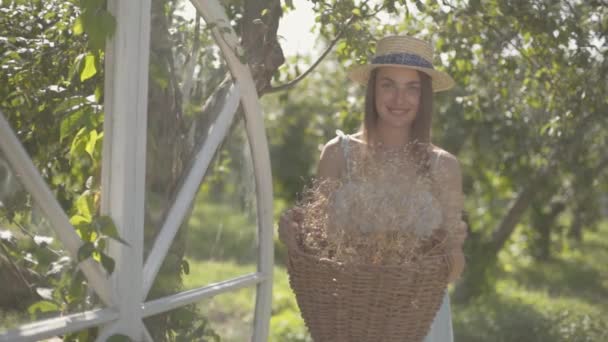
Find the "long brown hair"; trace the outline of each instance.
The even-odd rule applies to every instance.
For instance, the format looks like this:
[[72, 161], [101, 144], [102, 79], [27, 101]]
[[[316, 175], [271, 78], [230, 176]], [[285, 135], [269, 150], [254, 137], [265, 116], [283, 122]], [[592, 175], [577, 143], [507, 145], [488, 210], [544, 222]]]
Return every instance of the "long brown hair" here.
[[[414, 153], [425, 174], [428, 170], [428, 153], [427, 153], [431, 138], [431, 130], [433, 106], [433, 97], [432, 80], [426, 73], [418, 71], [421, 82], [421, 96], [420, 103], [417, 114], [411, 126], [410, 139], [413, 144]], [[369, 143], [373, 143], [378, 117], [376, 106], [376, 96], [375, 98], [376, 83], [378, 68], [371, 71], [367, 86], [365, 100], [365, 114], [361, 129], [363, 133], [364, 140]]]

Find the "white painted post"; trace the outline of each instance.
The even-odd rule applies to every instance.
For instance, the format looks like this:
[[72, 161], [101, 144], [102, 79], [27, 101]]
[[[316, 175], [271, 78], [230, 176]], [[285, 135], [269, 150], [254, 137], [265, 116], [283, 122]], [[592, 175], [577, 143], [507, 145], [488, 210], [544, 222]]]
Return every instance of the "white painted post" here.
[[141, 296], [142, 286], [144, 215], [146, 156], [147, 114], [148, 74], [151, 0], [110, 0], [107, 7], [117, 20], [116, 34], [106, 47], [105, 111], [102, 177], [102, 198], [101, 211], [113, 218], [121, 238], [129, 242], [129, 247], [115, 242], [110, 245], [110, 255], [116, 262], [116, 268], [112, 277], [113, 292], [115, 307], [119, 313], [119, 319], [101, 330], [98, 341], [104, 341], [110, 336], [117, 334], [128, 335], [133, 341], [143, 341], [147, 335], [141, 320], [142, 314]]
[[221, 49], [234, 78], [241, 89], [241, 103], [243, 107], [246, 120], [246, 128], [251, 148], [256, 180], [258, 215], [259, 251], [258, 272], [263, 275], [264, 280], [258, 284], [257, 290], [253, 342], [263, 342], [267, 341], [271, 310], [273, 263], [273, 203], [272, 180], [268, 147], [261, 108], [253, 79], [248, 65], [242, 63], [238, 55], [243, 52], [236, 35], [228, 24], [229, 22], [222, 5], [216, 0], [192, 0], [192, 2], [207, 23], [212, 23], [216, 25], [212, 31], [214, 38]]

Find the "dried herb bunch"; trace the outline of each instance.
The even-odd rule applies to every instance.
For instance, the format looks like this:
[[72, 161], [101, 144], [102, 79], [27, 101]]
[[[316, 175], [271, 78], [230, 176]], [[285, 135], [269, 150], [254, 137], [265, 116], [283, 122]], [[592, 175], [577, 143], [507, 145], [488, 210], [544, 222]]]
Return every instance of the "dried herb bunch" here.
[[348, 162], [349, 174], [339, 180], [318, 180], [305, 190], [299, 205], [304, 210], [304, 217], [297, 240], [303, 250], [318, 257], [346, 263], [384, 265], [400, 265], [412, 262], [429, 255], [440, 255], [445, 253], [444, 247], [447, 237], [446, 223], [443, 222], [442, 209], [432, 190], [432, 180], [428, 172], [420, 172], [420, 165], [411, 153], [412, 149], [408, 146], [402, 149], [376, 149], [365, 147], [354, 150]]

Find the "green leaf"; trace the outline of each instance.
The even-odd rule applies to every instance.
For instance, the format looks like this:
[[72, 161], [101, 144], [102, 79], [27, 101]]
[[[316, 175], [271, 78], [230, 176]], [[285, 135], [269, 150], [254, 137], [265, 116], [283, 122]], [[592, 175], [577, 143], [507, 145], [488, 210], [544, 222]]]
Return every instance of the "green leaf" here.
[[91, 222], [92, 220], [94, 208], [93, 199], [89, 192], [85, 191], [76, 201], [76, 209], [79, 214]]
[[90, 242], [85, 242], [79, 249], [77, 255], [78, 259], [78, 263], [90, 257], [94, 251], [95, 249], [94, 245]]
[[96, 226], [102, 235], [106, 236], [115, 240], [125, 245], [131, 247], [128, 243], [120, 237], [116, 226], [113, 221], [111, 217], [105, 215], [99, 217], [94, 220]]
[[84, 29], [81, 17], [80, 15], [74, 22], [72, 29], [75, 36], [81, 35], [84, 33]]
[[351, 13], [356, 16], [359, 17], [361, 16], [361, 12], [359, 8], [356, 8], [352, 10]]
[[112, 274], [115, 268], [115, 261], [103, 252], [100, 252], [100, 260], [102, 265], [106, 271], [110, 274]]
[[132, 341], [128, 336], [120, 334], [117, 334], [110, 336], [107, 341], [108, 342], [130, 342]]
[[71, 114], [61, 121], [60, 130], [60, 142], [62, 142], [67, 136], [71, 134], [82, 126], [84, 121], [86, 117], [84, 110], [77, 110]]
[[[78, 110], [87, 103], [86, 97], [82, 96], [73, 96], [66, 99], [55, 107], [53, 111], [54, 114], [58, 114], [62, 115], [74, 112]], [[81, 56], [84, 58], [84, 55]]]
[[81, 215], [75, 214], [77, 215], [73, 215], [70, 219], [70, 223], [74, 226], [91, 223], [91, 218], [88, 218]]
[[190, 269], [188, 261], [184, 259], [183, 261], [182, 259], [181, 267], [185, 275], [189, 275], [190, 271]]
[[86, 55], [87, 54], [83, 53], [78, 55], [77, 55], [70, 69], [69, 75], [68, 79], [71, 81], [74, 79], [78, 72], [79, 73], [83, 68], [83, 62]]
[[102, 98], [103, 94], [103, 86], [100, 84], [98, 84], [95, 88], [94, 94], [95, 96], [95, 102], [97, 103], [101, 103]]
[[[92, 254], [92, 256], [93, 260], [99, 263], [101, 262], [101, 257], [100, 253], [101, 253], [98, 248], [95, 248], [95, 249]], [[97, 245], [96, 243], [95, 245]]]
[[82, 82], [92, 77], [97, 74], [97, 69], [95, 63], [95, 56], [90, 53], [86, 55], [84, 62], [84, 66], [81, 72], [80, 73], [80, 81]]
[[94, 154], [96, 144], [98, 140], [98, 134], [96, 130], [91, 130], [89, 134], [89, 138], [87, 142], [85, 147], [85, 151], [89, 154], [92, 159], [95, 159]]
[[86, 330], [79, 331], [77, 335], [76, 341], [87, 341], [92, 340], [89, 338], [90, 334], [89, 329], [84, 329]]
[[35, 317], [36, 317], [37, 314], [41, 313], [45, 313], [56, 312], [60, 311], [60, 308], [58, 304], [47, 300], [41, 300], [29, 306], [28, 309], [29, 314]]

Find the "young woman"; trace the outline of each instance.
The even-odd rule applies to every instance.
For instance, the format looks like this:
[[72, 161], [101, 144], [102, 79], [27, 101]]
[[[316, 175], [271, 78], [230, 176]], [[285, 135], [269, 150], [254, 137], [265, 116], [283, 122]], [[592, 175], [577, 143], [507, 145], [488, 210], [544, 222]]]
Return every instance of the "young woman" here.
[[[458, 161], [454, 156], [431, 143], [430, 136], [434, 92], [450, 89], [454, 83], [450, 76], [440, 71], [435, 70], [432, 64], [432, 49], [429, 44], [421, 40], [406, 36], [390, 36], [378, 41], [375, 55], [370, 64], [359, 66], [350, 71], [349, 76], [352, 80], [367, 85], [365, 104], [365, 114], [361, 130], [351, 135], [338, 132], [338, 136], [327, 143], [322, 151], [318, 168], [318, 178], [342, 179], [350, 173], [350, 159], [355, 151], [365, 150], [378, 157], [373, 159], [376, 167], [382, 167], [383, 161], [391, 155], [391, 151], [410, 149], [413, 156], [412, 172], [422, 173], [432, 179], [432, 194], [441, 206], [442, 222], [456, 222], [456, 228], [449, 227], [457, 233], [449, 235], [450, 281], [456, 280], [464, 268], [464, 257], [462, 253], [462, 245], [466, 236], [466, 227], [460, 218], [463, 207], [463, 199], [461, 185], [461, 173]], [[446, 293], [441, 307], [424, 342], [449, 342], [453, 341], [449, 301]], [[281, 218], [278, 230], [297, 228], [301, 213], [294, 209], [287, 211]], [[404, 170], [404, 181], [407, 181], [408, 172]]]

